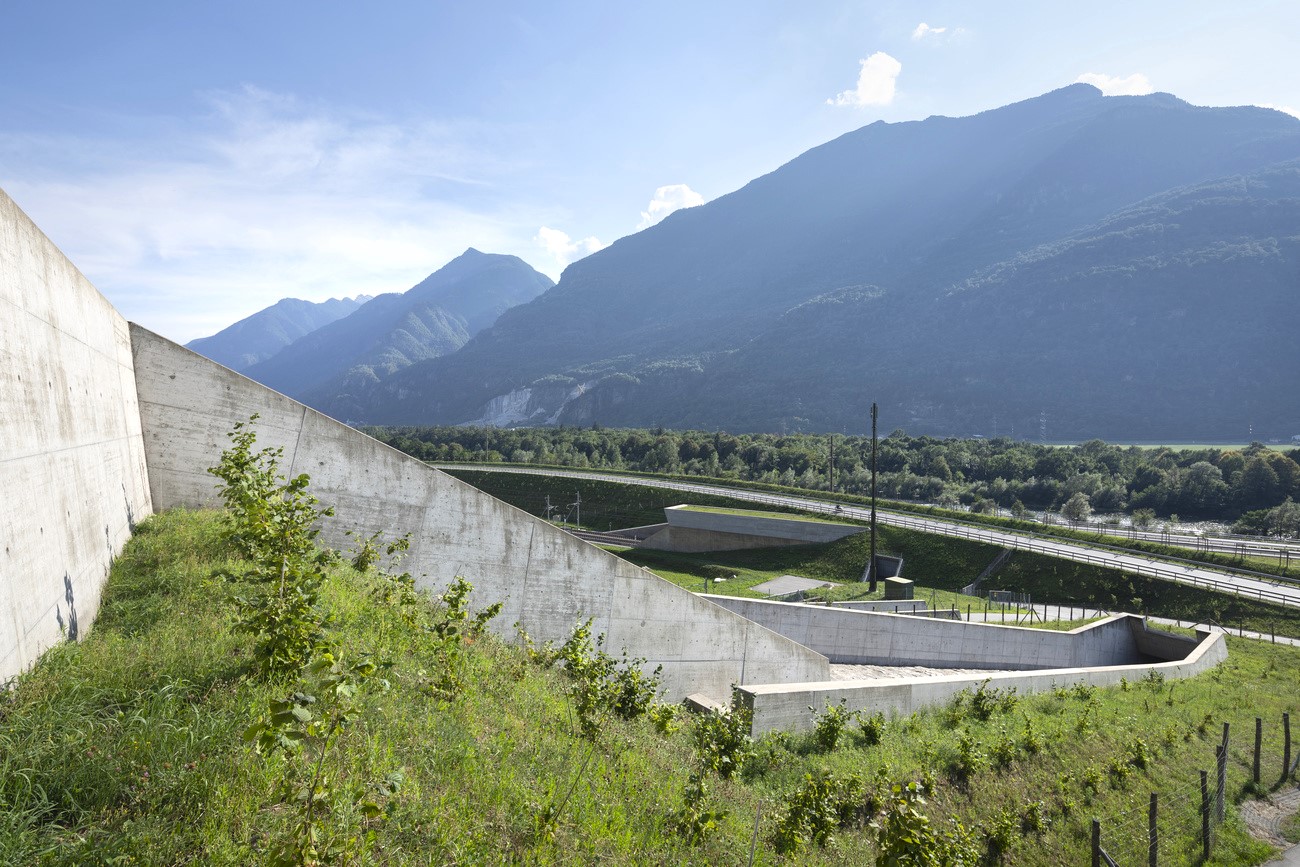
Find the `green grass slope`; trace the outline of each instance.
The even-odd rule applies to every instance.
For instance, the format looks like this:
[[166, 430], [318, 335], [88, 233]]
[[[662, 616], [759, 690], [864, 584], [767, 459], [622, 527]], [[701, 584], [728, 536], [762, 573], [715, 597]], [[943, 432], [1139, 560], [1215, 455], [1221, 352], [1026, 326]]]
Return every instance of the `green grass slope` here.
[[[932, 830], [966, 827], [965, 863], [1085, 864], [1089, 821], [1100, 816], [1107, 847], [1133, 864], [1150, 791], [1169, 806], [1162, 834], [1162, 864], [1196, 864], [1198, 818], [1185, 808], [1199, 769], [1211, 767], [1222, 723], [1231, 722], [1227, 823], [1218, 828], [1214, 864], [1258, 864], [1270, 851], [1245, 835], [1232, 804], [1251, 791], [1248, 735], [1256, 715], [1266, 719], [1264, 788], [1280, 784], [1279, 715], [1297, 711], [1300, 650], [1233, 640], [1230, 661], [1194, 681], [986, 701], [970, 696], [950, 707], [885, 722], [876, 744], [851, 722], [805, 735], [764, 738], [729, 779], [701, 769], [704, 729], [680, 716], [669, 726], [605, 713], [584, 730], [582, 681], [490, 636], [443, 642], [435, 628], [412, 628], [383, 580], [340, 561], [330, 568], [320, 598], [333, 619], [327, 631], [342, 660], [376, 659], [380, 673], [356, 692], [354, 718], [332, 744], [310, 735], [303, 754], [327, 776], [336, 795], [317, 814], [321, 839], [341, 852], [337, 863], [444, 864], [527, 863], [742, 864], [751, 863], [865, 864], [881, 852], [872, 818], [890, 823], [888, 784], [921, 780], [929, 803], [912, 805]], [[233, 628], [232, 586], [219, 575], [241, 571], [219, 514], [171, 512], [147, 520], [114, 566], [98, 621], [83, 642], [58, 646], [0, 698], [0, 864], [267, 864], [302, 812], [282, 783], [303, 767], [284, 757], [257, 755], [243, 734], [280, 697], [318, 685], [311, 676], [256, 677], [252, 637]], [[421, 616], [436, 624], [449, 607], [429, 604]], [[325, 718], [330, 696], [316, 689], [318, 718]], [[822, 560], [829, 575], [840, 561], [832, 551]]]

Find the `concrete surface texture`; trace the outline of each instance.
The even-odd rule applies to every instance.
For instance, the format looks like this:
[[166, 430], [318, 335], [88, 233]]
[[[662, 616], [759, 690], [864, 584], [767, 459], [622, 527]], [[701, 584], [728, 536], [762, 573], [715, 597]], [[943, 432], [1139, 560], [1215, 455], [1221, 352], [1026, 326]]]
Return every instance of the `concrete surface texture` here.
[[537, 641], [563, 641], [577, 622], [593, 617], [593, 632], [606, 633], [609, 650], [646, 658], [649, 669], [662, 664], [666, 696], [676, 699], [697, 691], [725, 700], [733, 684], [827, 679], [827, 658], [606, 552], [138, 326], [130, 327], [152, 498], [156, 509], [216, 504], [216, 480], [204, 470], [216, 464], [233, 424], [259, 412], [258, 446], [283, 447], [282, 472], [311, 475], [311, 492], [336, 510], [321, 532], [323, 544], [346, 548], [348, 529], [367, 535], [381, 529], [391, 537], [412, 533], [412, 548], [405, 564], [422, 588], [435, 593], [460, 574], [474, 585], [474, 605], [505, 604], [493, 627], [502, 637], [513, 638], [516, 621]]
[[645, 538], [640, 546], [654, 549], [686, 553], [787, 546], [829, 542], [867, 531], [864, 527], [839, 523], [730, 512], [718, 512], [682, 505], [665, 508], [666, 523]]
[[0, 684], [29, 667], [42, 652], [62, 639], [83, 636], [94, 619], [111, 560], [119, 553], [135, 522], [152, 513], [136, 397], [127, 323], [4, 192], [0, 191], [0, 494], [0, 538], [5, 548], [0, 558]]
[[[906, 716], [919, 709], [943, 704], [963, 689], [975, 689], [987, 679], [990, 688], [1015, 689], [1022, 693], [1033, 693], [1078, 683], [1112, 687], [1125, 677], [1132, 682], [1154, 669], [1168, 679], [1188, 678], [1212, 668], [1227, 657], [1226, 643], [1221, 632], [1202, 632], [1198, 641], [1183, 639], [1179, 647], [1192, 646], [1180, 660], [1091, 667], [1072, 666], [1045, 670], [906, 678], [886, 678], [855, 681], [832, 680], [822, 683], [752, 685], [739, 687], [738, 692], [743, 703], [753, 712], [752, 732], [757, 735], [768, 731], [809, 729], [816, 719], [809, 706], [820, 711], [828, 704], [837, 704], [843, 699], [848, 710], [882, 711], [891, 716]], [[1160, 634], [1148, 636], [1141, 618], [1131, 615], [1119, 615], [1093, 627], [1111, 623], [1132, 633], [1139, 646], [1154, 649], [1165, 638]]]
[[1138, 636], [1124, 617], [1116, 617], [1066, 632], [855, 610], [810, 604], [715, 596], [707, 596], [710, 600], [826, 656], [834, 664], [910, 665], [1011, 670], [1050, 669], [1068, 667], [1122, 665], [1188, 653], [1192, 641], [1171, 635], [1167, 644]]

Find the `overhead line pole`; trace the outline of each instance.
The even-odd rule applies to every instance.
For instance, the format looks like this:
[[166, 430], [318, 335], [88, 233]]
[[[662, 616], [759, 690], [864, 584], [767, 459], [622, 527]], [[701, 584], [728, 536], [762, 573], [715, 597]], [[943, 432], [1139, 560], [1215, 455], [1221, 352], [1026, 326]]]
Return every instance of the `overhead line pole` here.
[[878, 410], [877, 405], [874, 401], [871, 408], [872, 430], [871, 477], [871, 509], [870, 532], [870, 558], [868, 566], [869, 584], [869, 592], [875, 592], [877, 588], [876, 554], [877, 550], [877, 513], [876, 509], [877, 495], [877, 422]]

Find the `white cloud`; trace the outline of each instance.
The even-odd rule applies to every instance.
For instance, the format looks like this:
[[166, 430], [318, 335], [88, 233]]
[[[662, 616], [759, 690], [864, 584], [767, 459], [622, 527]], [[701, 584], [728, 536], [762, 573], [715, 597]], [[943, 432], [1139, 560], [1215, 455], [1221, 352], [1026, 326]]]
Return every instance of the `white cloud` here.
[[887, 105], [894, 100], [896, 80], [902, 68], [901, 62], [883, 52], [877, 52], [860, 61], [861, 69], [856, 89], [842, 92], [832, 99], [827, 99], [827, 104], [841, 106]]
[[947, 27], [932, 27], [924, 22], [920, 22], [911, 34], [912, 41], [920, 41], [928, 36], [935, 37], [939, 36], [947, 31]]
[[674, 184], [658, 187], [646, 210], [641, 212], [641, 222], [637, 225], [638, 230], [646, 228], [657, 223], [676, 210], [704, 204], [705, 198], [685, 184]]
[[1280, 105], [1269, 103], [1256, 103], [1257, 107], [1270, 109], [1278, 111], [1300, 118], [1300, 109], [1293, 108], [1288, 106]]
[[211, 333], [287, 295], [312, 299], [403, 291], [471, 245], [489, 252], [527, 253], [534, 228], [548, 217], [544, 210], [504, 205], [494, 187], [515, 168], [495, 160], [496, 140], [512, 133], [475, 124], [404, 123], [335, 111], [251, 88], [208, 96], [208, 113], [200, 117], [135, 119], [150, 137], [134, 140], [84, 136], [40, 137], [0, 132], [0, 184], [127, 317], [180, 342]]
[[563, 267], [607, 246], [594, 236], [574, 241], [566, 232], [542, 225], [534, 239], [542, 247]]
[[1140, 73], [1135, 73], [1124, 78], [1097, 73], [1090, 72], [1081, 75], [1076, 79], [1076, 83], [1084, 83], [1093, 85], [1100, 89], [1104, 95], [1111, 96], [1134, 95], [1145, 95], [1154, 92], [1154, 88], [1148, 78]]

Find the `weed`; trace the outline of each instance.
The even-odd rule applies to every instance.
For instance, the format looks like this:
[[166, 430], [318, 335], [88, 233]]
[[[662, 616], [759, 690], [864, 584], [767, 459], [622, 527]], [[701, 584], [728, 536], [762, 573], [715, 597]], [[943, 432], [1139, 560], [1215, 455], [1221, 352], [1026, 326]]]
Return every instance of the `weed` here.
[[883, 737], [886, 726], [886, 719], [884, 713], [879, 711], [874, 713], [859, 712], [857, 718], [864, 744], [870, 746], [879, 744]]
[[1008, 807], [1002, 809], [984, 831], [985, 854], [984, 861], [989, 864], [1000, 864], [1015, 845], [1021, 838], [1022, 817], [1012, 808]]
[[750, 734], [752, 715], [734, 697], [732, 705], [727, 711], [713, 710], [696, 718], [693, 730], [693, 737], [700, 766], [724, 779], [731, 779], [745, 768], [746, 764], [755, 757], [755, 743]]
[[985, 679], [971, 696], [971, 710], [976, 719], [984, 721], [999, 713], [1004, 714], [1012, 712], [1018, 701], [1017, 690], [1013, 687], [1005, 690], [988, 687], [990, 681]]
[[994, 766], [999, 769], [1005, 768], [1014, 762], [1018, 752], [1017, 746], [1014, 739], [1009, 735], [1004, 726], [999, 726], [990, 753], [990, 757]]
[[684, 837], [691, 846], [700, 846], [710, 834], [718, 828], [719, 824], [729, 814], [726, 810], [706, 808], [709, 793], [703, 770], [691, 773], [683, 792], [683, 806], [670, 817], [670, 825], [676, 832]]
[[[305, 865], [359, 859], [373, 845], [377, 825], [372, 824], [361, 837], [351, 836], [337, 821], [348, 804], [373, 823], [388, 817], [378, 801], [390, 798], [403, 780], [398, 771], [366, 788], [339, 789], [334, 782], [334, 770], [342, 760], [338, 743], [342, 732], [362, 716], [365, 708], [358, 699], [361, 688], [375, 677], [381, 667], [369, 657], [348, 665], [327, 652], [310, 666], [312, 693], [300, 691], [270, 703], [269, 713], [246, 731], [245, 736], [260, 756], [283, 755], [286, 759], [278, 788], [279, 800], [296, 811], [289, 835], [275, 848], [271, 863], [278, 865]], [[387, 690], [387, 681], [379, 680], [380, 688]]]
[[783, 806], [770, 839], [780, 855], [795, 854], [807, 844], [824, 846], [832, 841], [834, 832], [856, 814], [862, 801], [863, 785], [857, 774], [840, 778], [825, 770], [806, 774], [803, 783], [784, 797]]
[[1021, 830], [1025, 833], [1032, 833], [1039, 836], [1044, 834], [1049, 830], [1051, 823], [1049, 812], [1044, 801], [1040, 800], [1028, 802], [1021, 814]]
[[979, 742], [969, 729], [964, 729], [958, 739], [956, 757], [950, 767], [951, 774], [960, 781], [967, 781], [988, 765], [988, 757], [979, 746]]
[[904, 785], [894, 785], [882, 812], [870, 825], [874, 835], [879, 863], [904, 867], [928, 867], [932, 865], [961, 865], [974, 864], [977, 856], [974, 835], [955, 820], [947, 834], [938, 834], [921, 808], [927, 804], [919, 787], [915, 782]]
[[811, 706], [807, 709], [816, 715], [812, 737], [815, 744], [821, 751], [828, 752], [835, 749], [848, 723], [854, 718], [854, 714], [846, 709], [845, 700], [841, 699], [839, 704], [833, 705], [828, 702], [820, 714]]

